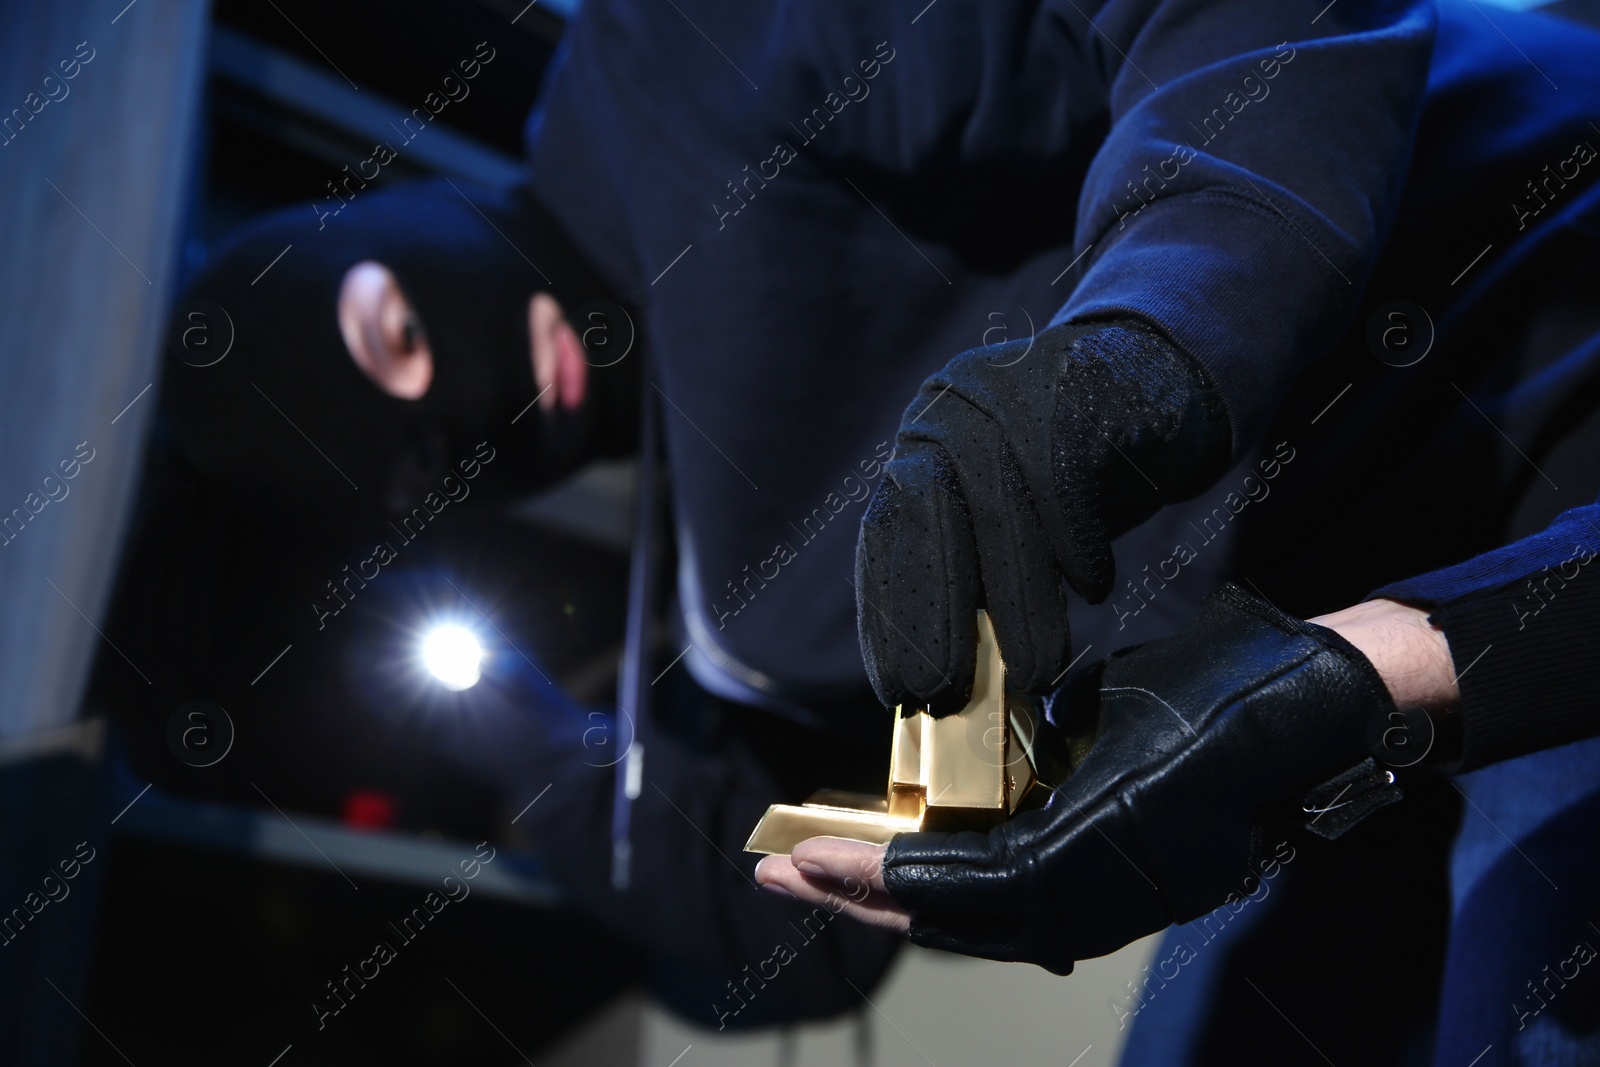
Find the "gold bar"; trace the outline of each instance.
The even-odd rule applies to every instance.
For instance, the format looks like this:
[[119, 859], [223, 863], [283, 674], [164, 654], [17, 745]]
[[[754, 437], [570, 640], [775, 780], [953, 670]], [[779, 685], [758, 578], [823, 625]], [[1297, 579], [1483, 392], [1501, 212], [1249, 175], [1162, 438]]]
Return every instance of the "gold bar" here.
[[936, 719], [923, 709], [895, 709], [888, 789], [883, 798], [832, 790], [821, 790], [803, 805], [771, 805], [745, 845], [746, 852], [787, 855], [799, 841], [815, 836], [834, 836], [883, 845], [898, 833], [930, 829], [986, 829], [1014, 813], [1036, 779], [1032, 750], [1034, 723], [1031, 700], [1007, 688], [1005, 666], [987, 614], [979, 611], [977, 659], [972, 698], [960, 712]]
[[920, 818], [926, 803], [925, 776], [923, 772], [923, 742], [925, 713], [916, 710], [906, 715], [898, 706], [895, 710], [887, 803], [888, 812], [900, 817]]
[[925, 782], [929, 820], [941, 826], [952, 823], [997, 821], [1005, 812], [1005, 738], [1007, 731], [1005, 670], [987, 613], [978, 614], [978, 640], [972, 696], [967, 706], [957, 713], [936, 719], [925, 715]]
[[801, 805], [771, 805], [744, 848], [753, 853], [788, 855], [799, 842], [818, 836], [834, 836], [876, 844], [887, 844], [896, 834], [921, 830], [921, 819], [897, 817], [881, 812], [808, 804]]

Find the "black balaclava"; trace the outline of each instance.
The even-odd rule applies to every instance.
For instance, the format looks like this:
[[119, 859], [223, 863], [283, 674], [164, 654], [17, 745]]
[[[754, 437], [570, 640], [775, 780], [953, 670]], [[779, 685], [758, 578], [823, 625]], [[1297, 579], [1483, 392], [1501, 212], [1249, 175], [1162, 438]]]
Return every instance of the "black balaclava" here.
[[[231, 236], [186, 289], [175, 309], [163, 384], [166, 409], [177, 448], [195, 471], [258, 503], [299, 502], [346, 513], [404, 512], [460, 465], [494, 455], [473, 487], [523, 493], [560, 476], [593, 455], [623, 453], [634, 446], [637, 354], [616, 360], [633, 339], [631, 316], [606, 298], [612, 293], [543, 206], [524, 193], [501, 193], [457, 183], [431, 181], [358, 193], [334, 215], [305, 207], [274, 213]], [[417, 401], [392, 398], [366, 376], [348, 354], [337, 319], [337, 297], [349, 267], [373, 259], [393, 272], [430, 344], [434, 367], [429, 391]], [[585, 400], [576, 411], [545, 412], [536, 405], [527, 321], [529, 299], [539, 290], [552, 294], [585, 341], [589, 371]]]

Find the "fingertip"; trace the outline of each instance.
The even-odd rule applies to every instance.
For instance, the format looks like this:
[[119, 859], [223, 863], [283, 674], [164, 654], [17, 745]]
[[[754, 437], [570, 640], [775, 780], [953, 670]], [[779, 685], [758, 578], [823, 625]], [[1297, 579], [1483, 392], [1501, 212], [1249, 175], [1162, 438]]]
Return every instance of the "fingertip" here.
[[838, 839], [823, 836], [805, 839], [794, 846], [788, 858], [790, 862], [796, 869], [800, 869], [800, 863], [805, 862], [811, 865], [817, 865], [827, 850], [827, 843]]
[[788, 857], [773, 855], [769, 855], [762, 858], [755, 867], [754, 876], [757, 883], [765, 886], [781, 877], [781, 866], [788, 862]]
[[796, 870], [816, 876], [831, 877], [829, 867], [841, 839], [824, 836], [803, 840], [793, 848], [788, 858]]

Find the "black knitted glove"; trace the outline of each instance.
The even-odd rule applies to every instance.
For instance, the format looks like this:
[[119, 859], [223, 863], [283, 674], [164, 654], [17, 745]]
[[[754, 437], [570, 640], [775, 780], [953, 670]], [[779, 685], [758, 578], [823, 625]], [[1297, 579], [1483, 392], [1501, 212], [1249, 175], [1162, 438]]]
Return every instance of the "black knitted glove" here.
[[883, 703], [929, 702], [937, 715], [964, 705], [974, 672], [975, 612], [984, 606], [992, 619], [1012, 684], [1029, 692], [1046, 692], [1068, 660], [1070, 645], [1063, 580], [1092, 603], [1109, 594], [1115, 574], [1109, 540], [1152, 515], [1163, 504], [1192, 496], [1221, 476], [1231, 459], [1231, 438], [1225, 413], [1194, 361], [1142, 323], [1126, 322], [1053, 326], [1033, 339], [971, 350], [928, 379], [901, 421], [894, 457], [864, 516], [857, 551], [857, 610], [863, 656], [874, 688]]
[[1230, 584], [1206, 600], [1196, 617], [1170, 637], [1115, 654], [1078, 677], [1052, 700], [1051, 717], [1067, 736], [1093, 737], [1092, 745], [1043, 809], [1023, 813], [987, 833], [909, 833], [892, 839], [884, 861], [884, 883], [895, 902], [912, 914], [911, 939], [922, 945], [1000, 960], [1033, 962], [1062, 975], [1078, 960], [1103, 955], [1175, 922], [1193, 921], [1247, 888], [1253, 833], [1264, 809], [1285, 801], [1288, 809], [1335, 812], [1362, 791], [1357, 788], [1309, 805], [1299, 799], [1328, 779], [1364, 761], [1367, 723], [1394, 709], [1382, 680], [1365, 656], [1332, 630], [1286, 616], [1252, 594]]

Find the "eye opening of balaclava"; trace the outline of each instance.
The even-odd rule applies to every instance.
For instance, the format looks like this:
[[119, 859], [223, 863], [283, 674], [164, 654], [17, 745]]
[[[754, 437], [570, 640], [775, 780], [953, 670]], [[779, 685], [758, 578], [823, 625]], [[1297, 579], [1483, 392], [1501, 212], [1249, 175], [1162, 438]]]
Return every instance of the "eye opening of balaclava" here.
[[[495, 456], [476, 487], [518, 494], [549, 482], [595, 454], [616, 454], [632, 448], [635, 359], [610, 366], [591, 360], [586, 401], [575, 411], [545, 412], [538, 407], [529, 350], [528, 305], [534, 292], [549, 292], [569, 314], [599, 302], [618, 318], [629, 314], [607, 299], [612, 292], [545, 208], [524, 191], [502, 192], [438, 180], [363, 192], [334, 216], [296, 208], [266, 216], [231, 236], [185, 289], [174, 311], [163, 383], [164, 408], [178, 452], [195, 472], [258, 504], [288, 498], [345, 513], [405, 512], [457, 465]], [[340, 330], [336, 305], [346, 271], [364, 259], [379, 262], [393, 273], [429, 343], [434, 364], [431, 385], [419, 400], [388, 395], [353, 362]]]

